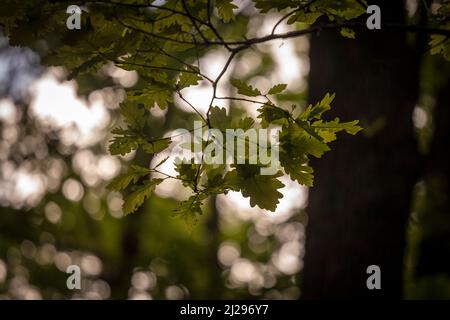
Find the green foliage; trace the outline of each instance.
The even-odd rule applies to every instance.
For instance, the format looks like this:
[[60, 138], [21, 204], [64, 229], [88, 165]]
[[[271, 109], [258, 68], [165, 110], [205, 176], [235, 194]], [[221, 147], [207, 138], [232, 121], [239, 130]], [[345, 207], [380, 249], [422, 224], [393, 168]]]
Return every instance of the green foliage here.
[[125, 121], [129, 128], [133, 128], [134, 129], [139, 130], [143, 129], [144, 126], [146, 121], [144, 109], [139, 107], [136, 103], [123, 103], [120, 108], [121, 115], [123, 116]]
[[200, 173], [201, 167], [199, 164], [181, 163], [177, 163], [176, 165], [176, 169], [175, 169], [178, 173], [177, 178], [181, 180], [183, 184], [187, 187], [191, 187], [191, 189], [196, 190], [197, 188], [197, 183], [196, 178], [199, 173]]
[[[282, 195], [278, 190], [284, 186], [278, 179], [284, 172], [300, 184], [311, 186], [313, 182], [313, 170], [308, 164], [309, 156], [320, 157], [331, 149], [329, 145], [340, 131], [355, 135], [360, 129], [357, 121], [341, 122], [338, 118], [328, 121], [321, 117], [330, 109], [334, 96], [328, 94], [317, 104], [308, 107], [298, 115], [299, 106], [294, 105], [290, 111], [280, 103], [289, 96], [298, 105], [298, 97], [295, 92], [287, 92], [287, 83], [273, 84], [266, 92], [250, 85], [248, 79], [229, 79], [230, 83], [237, 91], [238, 97], [231, 97], [234, 101], [245, 100], [259, 105], [257, 120], [235, 108], [229, 111], [215, 106], [218, 98], [216, 91], [219, 81], [227, 81], [224, 76], [233, 59], [252, 46], [252, 40], [243, 40], [242, 35], [224, 30], [224, 21], [232, 29], [234, 25], [245, 26], [245, 17], [236, 14], [237, 6], [231, 0], [201, 1], [168, 0], [149, 9], [147, 1], [117, 2], [114, 6], [107, 2], [85, 3], [89, 11], [82, 14], [82, 29], [75, 32], [65, 29], [65, 14], [54, 16], [43, 14], [42, 18], [50, 19], [48, 23], [27, 29], [33, 35], [39, 38], [50, 36], [50, 30], [62, 29], [60, 36], [51, 40], [52, 48], [43, 55], [44, 64], [65, 66], [71, 77], [78, 80], [87, 75], [96, 76], [104, 66], [112, 64], [121, 69], [138, 72], [139, 80], [135, 86], [127, 89], [126, 99], [121, 105], [119, 111], [123, 121], [110, 131], [114, 134], [108, 149], [112, 155], [125, 155], [133, 151], [140, 155], [139, 160], [133, 160], [127, 171], [116, 178], [109, 184], [109, 189], [124, 193], [124, 214], [132, 213], [147, 199], [162, 180], [151, 177], [159, 171], [142, 162], [142, 157], [147, 157], [147, 161], [170, 146], [172, 139], [161, 137], [161, 132], [155, 133], [153, 128], [159, 121], [152, 116], [152, 108], [169, 109], [168, 114], [175, 110], [175, 95], [185, 100], [182, 90], [201, 85], [209, 85], [214, 93], [207, 112], [202, 114], [190, 103], [196, 116], [206, 127], [224, 132], [228, 129], [245, 131], [256, 128], [280, 127], [280, 167], [277, 174], [266, 176], [260, 174], [262, 163], [230, 166], [187, 163], [176, 164], [177, 176], [164, 176], [164, 179], [178, 179], [193, 195], [182, 202], [176, 213], [191, 223], [196, 221], [203, 203], [209, 196], [226, 193], [231, 190], [238, 191], [250, 199], [250, 204], [274, 212]], [[288, 12], [287, 23], [315, 24], [320, 16], [327, 16], [330, 21], [341, 23], [357, 18], [365, 12], [365, 2], [353, 0], [338, 1], [322, 0], [313, 1], [295, 0], [268, 1], [254, 0], [255, 7], [263, 14], [272, 10]], [[13, 1], [17, 9], [13, 16], [1, 14], [0, 19], [13, 43], [27, 42], [24, 37], [17, 34], [33, 6], [20, 2]], [[222, 47], [231, 55], [216, 79], [210, 79], [201, 72], [200, 58], [211, 50]], [[43, 12], [65, 12], [66, 3], [47, 4], [39, 2]], [[215, 139], [211, 137], [203, 141], [195, 141], [203, 147], [213, 144]], [[354, 32], [343, 25], [341, 29], [344, 36], [354, 37]], [[186, 126], [186, 119], [178, 119], [179, 126]], [[236, 161], [237, 154], [229, 155]], [[249, 138], [243, 138], [247, 146]], [[192, 148], [193, 144], [183, 147]]]
[[[442, 54], [445, 59], [450, 60], [450, 39], [447, 37], [443, 35], [432, 35], [429, 44], [431, 48], [430, 50], [431, 54], [435, 55], [438, 54]], [[448, 24], [447, 27], [450, 31], [450, 24]]]
[[[448, 35], [436, 34], [432, 34], [429, 42], [430, 48], [430, 53], [434, 55], [441, 54], [446, 60], [450, 60], [450, 40]], [[450, 25], [449, 21], [450, 15], [450, 1], [443, 1], [435, 12], [430, 12], [432, 22], [440, 28], [444, 30], [450, 30]]]
[[269, 104], [264, 105], [258, 109], [259, 115], [257, 117], [261, 119], [261, 124], [263, 128], [267, 128], [270, 124], [277, 124], [279, 125], [286, 124], [288, 121], [290, 114], [289, 112], [283, 109], [277, 107], [269, 103]]
[[325, 142], [330, 142], [336, 140], [336, 133], [341, 131], [345, 131], [349, 134], [354, 135], [363, 129], [357, 125], [360, 122], [356, 120], [354, 121], [341, 123], [338, 117], [333, 120], [331, 121], [324, 121], [320, 120], [312, 123], [312, 127], [319, 130], [318, 131], [319, 134]]
[[276, 178], [282, 176], [280, 172], [274, 175], [260, 175], [259, 172], [260, 167], [256, 165], [236, 165], [236, 169], [227, 173], [225, 177], [225, 184], [232, 190], [241, 192], [244, 197], [250, 197], [250, 205], [253, 207], [257, 205], [261, 208], [266, 210], [275, 211], [280, 198], [282, 198], [282, 194], [277, 190], [285, 186]]
[[229, 21], [234, 20], [235, 16], [232, 10], [238, 7], [236, 5], [232, 3], [232, 0], [217, 0], [216, 3], [219, 15], [224, 22], [231, 22]]
[[288, 155], [287, 152], [282, 152], [280, 155], [280, 161], [283, 167], [285, 172], [289, 175], [291, 179], [296, 181], [302, 185], [308, 186], [312, 188], [314, 179], [313, 173], [313, 169], [307, 165], [307, 157], [302, 157], [297, 155], [293, 156]]
[[295, 0], [280, 0], [282, 1], [276, 0], [254, 0], [255, 4], [255, 7], [259, 9], [262, 13], [266, 13], [274, 9], [280, 11], [287, 8], [295, 8], [307, 2], [303, 1]]
[[288, 24], [292, 24], [298, 22], [310, 25], [314, 24], [320, 16], [326, 15], [330, 21], [350, 20], [358, 17], [365, 13], [367, 5], [365, 1], [351, 0], [345, 0], [339, 1], [329, 0], [307, 1], [283, 0], [279, 1], [255, 0], [255, 5], [264, 13], [274, 9], [280, 11], [288, 8], [293, 9], [290, 16], [287, 21]]
[[328, 143], [335, 140], [337, 132], [344, 131], [353, 135], [363, 129], [357, 125], [358, 121], [347, 122], [341, 123], [338, 118], [332, 121], [325, 121], [321, 120], [323, 113], [331, 109], [331, 104], [335, 96], [327, 93], [321, 101], [314, 105], [308, 106], [302, 113], [295, 117], [287, 111], [272, 105], [265, 105], [258, 109], [259, 113], [258, 118], [262, 119], [261, 124], [266, 127], [272, 124], [281, 125], [282, 129], [280, 133], [280, 162], [286, 174], [299, 183], [308, 186], [313, 186], [313, 169], [307, 165], [309, 156], [313, 156], [318, 158], [322, 157], [324, 153], [330, 150]]
[[198, 194], [192, 196], [187, 200], [181, 202], [178, 208], [174, 210], [174, 216], [178, 216], [184, 219], [188, 225], [195, 225], [198, 221], [198, 215], [202, 215], [203, 213], [201, 208], [202, 204], [202, 200], [206, 199], [205, 195]]
[[217, 128], [223, 131], [230, 126], [233, 120], [233, 118], [232, 117], [227, 115], [226, 110], [227, 109], [216, 107], [212, 107], [210, 111], [210, 123], [212, 127]]
[[142, 149], [148, 154], [155, 154], [160, 152], [166, 149], [171, 143], [172, 142], [170, 138], [160, 138], [152, 141], [145, 141], [142, 145]]
[[[158, 86], [154, 86], [146, 89], [135, 91], [130, 92], [128, 97], [129, 101], [132, 101], [138, 103], [142, 103], [148, 110], [156, 105], [161, 109], [165, 109], [173, 102], [172, 91], [168, 89]], [[192, 83], [197, 80], [190, 77], [186, 78], [184, 75], [182, 83], [180, 78], [180, 85], [186, 87], [193, 84]]]
[[112, 155], [125, 155], [138, 148], [141, 140], [138, 136], [125, 130], [119, 129], [121, 128], [116, 128], [111, 132], [116, 135], [112, 140], [109, 146], [109, 150]]
[[307, 108], [299, 117], [300, 120], [306, 120], [320, 119], [323, 113], [331, 109], [331, 104], [335, 97], [335, 94], [330, 95], [328, 92], [323, 99], [319, 102], [313, 106], [310, 104]]
[[[326, 94], [324, 98], [315, 105], [311, 105], [296, 117], [291, 113], [273, 104], [269, 101], [258, 109], [261, 126], [281, 125], [282, 129], [280, 133], [280, 163], [286, 174], [299, 183], [311, 187], [313, 183], [313, 170], [308, 164], [309, 156], [320, 158], [326, 152], [330, 150], [328, 144], [336, 139], [336, 133], [343, 131], [353, 135], [361, 130], [357, 121], [341, 123], [338, 118], [331, 121], [322, 120], [323, 113], [330, 110], [334, 95]], [[194, 221], [191, 216], [201, 211], [198, 203], [209, 195], [225, 193], [229, 190], [241, 192], [244, 197], [250, 197], [250, 206], [257, 206], [263, 209], [274, 211], [282, 195], [278, 190], [284, 186], [277, 178], [283, 175], [280, 171], [273, 175], [260, 175], [261, 164], [252, 164], [232, 165], [231, 170], [226, 170], [226, 166], [222, 165], [216, 166], [180, 163], [175, 169], [179, 173], [177, 177], [199, 197], [191, 197], [188, 201], [183, 203], [179, 211], [181, 216], [189, 217], [190, 221]], [[256, 123], [250, 118], [236, 118], [227, 113], [225, 109], [217, 107], [211, 107], [209, 120], [211, 127], [218, 129], [223, 132], [227, 129], [239, 129], [246, 130], [252, 128]], [[242, 81], [234, 81], [235, 86], [243, 92], [254, 94], [261, 90], [251, 87]], [[287, 88], [285, 84], [274, 86], [269, 92], [278, 93]], [[204, 173], [207, 178], [206, 182], [200, 183], [200, 178]]]
[[118, 176], [111, 181], [108, 186], [109, 189], [117, 191], [120, 191], [124, 189], [131, 183], [137, 183], [138, 180], [142, 177], [146, 175], [150, 174], [151, 170], [141, 167], [137, 165], [132, 165], [129, 171], [125, 173]]
[[192, 72], [182, 72], [179, 78], [177, 85], [178, 88], [181, 89], [191, 86], [194, 86], [198, 84], [198, 82], [202, 80], [203, 78], [196, 73], [191, 71]]
[[349, 28], [341, 28], [340, 32], [342, 36], [347, 37], [345, 38], [355, 39], [356, 36], [355, 31]]
[[342, 20], [340, 19], [349, 20], [354, 19], [364, 14], [365, 14], [367, 5], [366, 1], [352, 0], [332, 1], [334, 0], [322, 0], [315, 4], [316, 9], [325, 13], [331, 21], [336, 20]]
[[303, 11], [298, 11], [290, 17], [287, 21], [288, 24], [292, 24], [296, 22], [300, 22], [305, 24], [310, 25], [314, 24], [317, 20], [317, 19], [323, 15], [323, 13], [319, 11], [313, 11], [309, 12]]
[[112, 155], [125, 155], [128, 153], [141, 147], [144, 152], [148, 154], [154, 154], [162, 151], [168, 147], [171, 143], [171, 138], [164, 138], [148, 139], [144, 133], [144, 129], [147, 120], [148, 114], [145, 109], [131, 99], [130, 99], [121, 105], [120, 112], [124, 119], [127, 126], [126, 130], [120, 127], [113, 128], [112, 133], [115, 135], [109, 146], [109, 150]]
[[255, 97], [261, 95], [261, 92], [256, 88], [254, 88], [250, 85], [245, 83], [245, 82], [238, 79], [233, 79], [232, 78], [231, 83], [238, 91], [238, 94], [247, 95], [245, 96]]
[[287, 85], [288, 84], [278, 84], [269, 89], [268, 93], [269, 95], [273, 95], [278, 94], [282, 92], [286, 89]]
[[218, 129], [222, 132], [224, 132], [228, 129], [238, 129], [247, 130], [253, 127], [255, 121], [251, 117], [240, 118], [234, 117], [229, 114], [227, 114], [226, 109], [217, 107], [212, 107], [210, 111], [210, 124], [212, 128]]
[[147, 181], [142, 185], [136, 186], [131, 194], [124, 196], [123, 213], [126, 215], [133, 212], [144, 203], [145, 199], [149, 198], [152, 194], [155, 188], [158, 184], [162, 182], [162, 179], [155, 179]]

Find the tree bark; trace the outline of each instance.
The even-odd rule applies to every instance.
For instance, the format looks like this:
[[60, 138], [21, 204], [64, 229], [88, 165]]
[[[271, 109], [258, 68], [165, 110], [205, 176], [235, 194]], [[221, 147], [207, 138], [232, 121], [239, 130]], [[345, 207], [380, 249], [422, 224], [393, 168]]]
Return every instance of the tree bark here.
[[[423, 179], [425, 183], [425, 196], [426, 206], [419, 219], [420, 226], [422, 229], [422, 240], [420, 245], [418, 254], [417, 277], [431, 276], [439, 274], [445, 274], [450, 275], [450, 195], [450, 153], [448, 145], [450, 138], [450, 79], [446, 79], [442, 87], [437, 94], [434, 116], [434, 129], [433, 138], [430, 145], [430, 150], [425, 162], [425, 170]], [[439, 64], [445, 70], [450, 70], [447, 62], [443, 62]]]
[[[327, 91], [336, 92], [333, 112], [344, 120], [360, 119], [365, 130], [356, 136], [342, 136], [332, 146], [332, 151], [321, 159], [311, 163], [315, 170], [315, 185], [310, 191], [306, 245], [302, 286], [302, 298], [402, 298], [403, 258], [405, 243], [405, 233], [410, 207], [412, 190], [416, 180], [418, 156], [411, 115], [418, 96], [419, 56], [418, 51], [407, 44], [406, 33], [362, 29], [357, 32], [355, 40], [343, 38], [338, 32], [328, 31], [312, 35], [310, 53], [310, 102], [314, 103], [322, 98]], [[383, 22], [405, 23], [405, 11], [402, 1], [371, 1], [381, 7]], [[378, 265], [381, 270], [381, 290], [369, 290], [365, 284], [369, 275], [366, 271], [369, 265]]]

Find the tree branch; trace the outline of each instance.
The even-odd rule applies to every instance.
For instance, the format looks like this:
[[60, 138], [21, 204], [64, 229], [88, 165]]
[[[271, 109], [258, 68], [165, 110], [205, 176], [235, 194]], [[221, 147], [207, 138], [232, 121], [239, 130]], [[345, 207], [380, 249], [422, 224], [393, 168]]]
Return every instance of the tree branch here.
[[305, 9], [318, 0], [310, 0], [310, 1], [302, 6], [295, 9], [291, 11], [282, 17], [274, 26], [271, 33], [272, 35], [275, 34], [276, 28], [277, 28], [279, 24], [292, 15], [296, 13]]

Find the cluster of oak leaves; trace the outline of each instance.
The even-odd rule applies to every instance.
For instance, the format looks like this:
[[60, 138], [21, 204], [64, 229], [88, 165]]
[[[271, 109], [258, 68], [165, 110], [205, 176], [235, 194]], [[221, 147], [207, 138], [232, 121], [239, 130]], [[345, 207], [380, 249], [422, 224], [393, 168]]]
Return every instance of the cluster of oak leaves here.
[[[190, 224], [196, 222], [198, 215], [202, 213], [202, 207], [204, 200], [213, 195], [226, 194], [229, 190], [241, 192], [244, 197], [249, 197], [251, 206], [257, 206], [265, 210], [275, 211], [282, 194], [277, 190], [285, 186], [278, 178], [285, 173], [302, 185], [313, 186], [313, 170], [308, 164], [310, 156], [319, 158], [326, 152], [330, 150], [329, 143], [336, 139], [336, 133], [343, 131], [353, 135], [362, 129], [357, 125], [359, 121], [342, 122], [337, 118], [330, 121], [323, 120], [322, 115], [330, 108], [335, 95], [327, 94], [321, 101], [302, 110], [295, 105], [288, 109], [276, 105], [271, 98], [286, 90], [287, 84], [277, 84], [264, 93], [241, 80], [231, 79], [231, 84], [237, 91], [237, 95], [246, 99], [265, 99], [264, 103], [259, 104], [257, 121], [249, 117], [237, 118], [227, 114], [225, 109], [217, 107], [212, 104], [206, 116], [205, 125], [223, 132], [227, 129], [241, 129], [245, 131], [252, 128], [275, 126], [281, 127], [279, 135], [279, 160], [282, 167], [275, 175], [260, 175], [260, 164], [250, 164], [214, 165], [187, 163], [175, 164], [178, 175], [174, 178], [179, 179], [185, 187], [191, 189], [192, 195], [186, 200], [181, 202], [175, 213], [183, 218]], [[125, 119], [128, 128], [117, 128], [112, 132], [116, 134], [109, 151], [113, 154], [125, 154], [140, 147], [145, 153], [154, 154], [162, 151], [170, 146], [172, 140], [158, 138], [150, 140], [140, 135], [145, 123], [145, 108], [140, 107], [139, 102], [144, 102], [143, 107], [156, 106], [164, 108], [168, 106], [172, 96], [184, 88], [197, 85], [200, 80], [204, 80], [196, 66], [186, 66], [186, 71], [193, 70], [199, 72], [180, 72], [174, 90], [166, 92], [153, 88], [153, 91], [143, 90], [129, 93], [127, 102], [122, 105], [121, 112]], [[155, 188], [164, 179], [149, 178], [165, 160], [152, 168], [133, 165], [124, 173], [113, 180], [109, 186], [111, 190], [121, 191], [133, 184], [131, 192], [125, 194], [123, 209], [125, 215], [134, 211], [153, 193]], [[235, 5], [228, 1], [216, 1], [219, 19], [226, 23], [231, 22], [234, 18], [233, 10]], [[282, 1], [257, 1], [256, 5], [263, 13], [275, 8], [281, 10], [291, 6], [287, 1], [283, 6]], [[327, 11], [321, 11], [317, 9], [307, 12], [301, 11], [288, 23], [292, 23], [298, 19], [308, 20], [310, 24]], [[359, 15], [365, 11], [348, 0], [349, 8], [336, 13], [347, 15], [349, 19]], [[188, 17], [185, 22], [172, 22], [192, 32], [193, 26]], [[181, 43], [174, 44], [169, 41], [165, 47], [183, 46]], [[215, 142], [211, 141], [203, 141], [204, 145]], [[202, 15], [199, 11], [197, 16], [201, 19]], [[166, 82], [167, 78], [157, 79]]]
[[[321, 101], [294, 116], [296, 105], [289, 111], [270, 103], [263, 104], [258, 110], [259, 125], [264, 128], [273, 125], [281, 126], [279, 137], [279, 159], [285, 173], [302, 185], [313, 186], [313, 170], [308, 164], [309, 156], [320, 158], [324, 153], [330, 150], [329, 143], [336, 139], [336, 133], [340, 131], [355, 134], [362, 129], [358, 124], [358, 120], [347, 122], [340, 122], [339, 118], [329, 121], [322, 120], [323, 113], [330, 110], [334, 95], [327, 94]], [[273, 175], [260, 175], [260, 164], [233, 164], [230, 169], [224, 164], [195, 164], [192, 160], [192, 164], [180, 163], [175, 165], [178, 174], [175, 178], [181, 180], [184, 186], [191, 189], [194, 195], [182, 202], [175, 212], [191, 222], [196, 221], [196, 215], [202, 213], [202, 203], [209, 196], [225, 193], [229, 190], [240, 191], [244, 197], [249, 197], [251, 206], [258, 206], [263, 209], [274, 211], [282, 194], [277, 190], [285, 186], [278, 178], [284, 174], [280, 171]], [[149, 154], [161, 152], [171, 144], [170, 138], [157, 139], [150, 141], [136, 135], [143, 127], [145, 122], [144, 111], [135, 104], [126, 103], [120, 108], [127, 124], [127, 129], [117, 128], [113, 130], [116, 135], [110, 147], [110, 153], [115, 154], [125, 154], [140, 147]], [[127, 172], [115, 178], [109, 185], [110, 190], [122, 191], [130, 184], [134, 184], [133, 191], [124, 197], [123, 212], [127, 214], [134, 211], [151, 195], [155, 188], [163, 179], [147, 179], [152, 172], [159, 172], [158, 168], [167, 158], [151, 169], [133, 164]], [[255, 126], [255, 121], [249, 117], [238, 119], [229, 116], [224, 108], [212, 107], [209, 117], [210, 127], [225, 132], [226, 129], [241, 129], [245, 131]], [[261, 95], [261, 91], [235, 79], [232, 84], [237, 87], [239, 94], [253, 97]], [[286, 87], [285, 83], [273, 86], [266, 95], [281, 93]], [[203, 141], [206, 146], [214, 141]]]

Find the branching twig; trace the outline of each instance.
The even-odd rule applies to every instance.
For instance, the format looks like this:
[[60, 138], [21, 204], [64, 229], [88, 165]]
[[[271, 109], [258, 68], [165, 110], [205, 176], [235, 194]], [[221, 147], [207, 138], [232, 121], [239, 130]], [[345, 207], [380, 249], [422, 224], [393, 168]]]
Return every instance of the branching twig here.
[[203, 115], [186, 99], [185, 99], [180, 90], [177, 90], [177, 94], [179, 95], [180, 99], [182, 99], [186, 104], [187, 102], [188, 106], [192, 108], [202, 119], [206, 124], [207, 122], [207, 121]]
[[230, 96], [224, 97], [217, 97], [216, 95], [216, 99], [219, 100], [229, 100], [244, 101], [257, 104], [266, 105], [269, 103], [255, 100], [248, 99], [246, 98], [234, 97], [228, 97]]
[[[304, 29], [281, 33], [275, 33], [278, 26], [292, 15], [306, 9], [318, 0], [309, 0], [299, 7], [282, 16], [274, 25], [271, 33], [265, 36], [241, 40], [226, 40], [222, 37], [213, 23], [212, 14], [212, 0], [207, 0], [207, 21], [203, 21], [192, 14], [185, 0], [181, 0], [183, 11], [153, 4], [149, 1], [147, 5], [142, 4], [122, 3], [104, 0], [106, 1], [89, 1], [85, 3], [100, 3], [112, 5], [120, 5], [130, 7], [143, 8], [147, 7], [164, 10], [188, 18], [192, 26], [187, 26], [195, 32], [185, 32], [181, 34], [181, 38], [173, 38], [171, 34], [166, 36], [154, 32], [154, 24], [150, 22], [152, 27], [149, 31], [122, 21], [116, 13], [117, 21], [124, 27], [143, 34], [153, 40], [157, 39], [179, 44], [194, 45], [198, 66], [198, 70], [181, 59], [167, 52], [156, 44], [158, 51], [163, 55], [171, 58], [187, 68], [184, 71], [176, 68], [164, 66], [156, 66], [116, 60], [110, 60], [118, 64], [126, 64], [140, 66], [146, 68], [152, 68], [180, 72], [193, 73], [201, 76], [210, 82], [213, 90], [209, 105], [205, 115], [201, 114], [198, 109], [183, 96], [179, 88], [175, 89], [179, 97], [205, 122], [205, 126], [211, 129], [210, 113], [216, 99], [243, 101], [268, 106], [286, 111], [273, 103], [267, 95], [262, 95], [267, 101], [260, 101], [246, 98], [234, 97], [217, 97], [217, 89], [220, 81], [224, 76], [236, 55], [254, 45], [260, 44], [279, 39], [291, 39], [311, 34], [325, 30], [338, 30], [343, 27], [356, 28], [367, 28], [365, 23], [352, 21], [314, 25]], [[222, 69], [215, 79], [209, 78], [201, 73], [200, 66], [199, 48], [208, 48], [212, 46], [218, 46], [227, 49], [230, 53]], [[444, 35], [450, 38], [450, 30], [414, 25], [404, 25], [387, 23], [382, 26], [382, 30]], [[202, 191], [198, 189], [199, 181], [203, 168], [204, 153], [194, 178], [192, 187], [197, 196]], [[208, 39], [202, 28], [206, 31], [211, 30], [215, 39]], [[155, 168], [153, 171], [163, 174], [167, 177], [182, 180], [181, 178], [172, 176], [161, 172]], [[192, 41], [187, 40], [186, 34], [192, 36]], [[209, 131], [208, 141], [213, 139]], [[196, 38], [197, 33], [202, 39]], [[294, 120], [290, 112], [290, 119]]]
[[196, 21], [189, 11], [188, 7], [185, 0], [181, 0], [182, 4], [187, 16], [191, 21], [194, 27], [201, 37], [205, 43], [208, 43], [209, 41], [207, 38], [200, 29], [200, 27], [198, 26]]
[[278, 21], [274, 26], [271, 33], [272, 35], [275, 34], [276, 29], [284, 20], [288, 18], [292, 15], [307, 8], [317, 1], [318, 0], [310, 0], [310, 1], [302, 6], [295, 9], [291, 11], [285, 15], [280, 19]]

